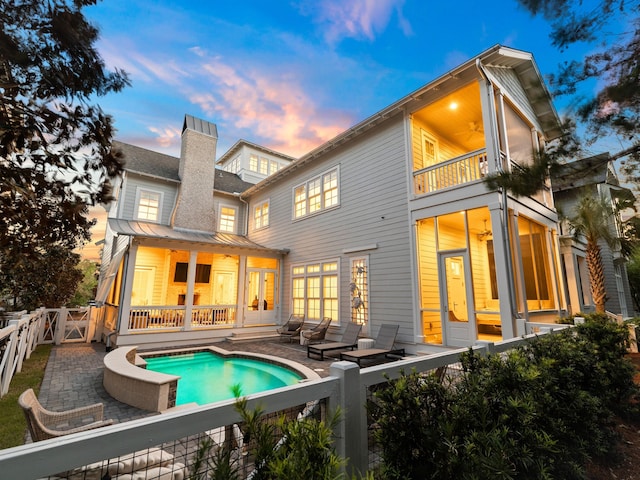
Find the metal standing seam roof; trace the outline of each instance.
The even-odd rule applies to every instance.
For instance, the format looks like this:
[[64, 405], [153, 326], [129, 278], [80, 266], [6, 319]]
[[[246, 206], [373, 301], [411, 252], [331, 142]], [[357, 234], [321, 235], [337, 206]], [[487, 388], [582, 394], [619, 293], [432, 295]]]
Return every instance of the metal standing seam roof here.
[[245, 236], [218, 232], [213, 234], [205, 232], [199, 232], [175, 229], [167, 225], [136, 221], [111, 218], [107, 221], [111, 230], [119, 235], [125, 235], [134, 237], [188, 242], [235, 248], [267, 251], [280, 254], [287, 253], [287, 250], [281, 249], [275, 249], [262, 246], [249, 240]]

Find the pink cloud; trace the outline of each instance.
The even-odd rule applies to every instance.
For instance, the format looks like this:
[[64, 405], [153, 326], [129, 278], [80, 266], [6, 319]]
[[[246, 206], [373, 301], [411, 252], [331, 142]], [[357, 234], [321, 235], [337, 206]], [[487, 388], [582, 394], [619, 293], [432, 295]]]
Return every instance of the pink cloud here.
[[352, 120], [343, 115], [329, 115], [316, 105], [313, 100], [300, 86], [294, 76], [283, 75], [274, 79], [262, 73], [249, 70], [241, 72], [215, 58], [202, 66], [215, 88], [207, 89], [208, 93], [196, 92], [190, 95], [190, 101], [199, 105], [209, 116], [222, 118], [237, 128], [251, 130], [258, 138], [267, 139], [265, 145], [293, 156], [301, 156], [348, 127]]

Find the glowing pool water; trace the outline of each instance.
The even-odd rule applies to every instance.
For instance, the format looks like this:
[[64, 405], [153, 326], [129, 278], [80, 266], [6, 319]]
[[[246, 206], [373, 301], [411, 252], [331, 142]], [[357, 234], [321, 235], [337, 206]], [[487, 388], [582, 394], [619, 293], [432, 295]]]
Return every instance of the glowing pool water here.
[[242, 395], [247, 395], [298, 383], [303, 377], [299, 374], [285, 367], [263, 361], [238, 357], [224, 357], [208, 351], [202, 351], [175, 355], [146, 357], [147, 370], [180, 376], [178, 383], [176, 405], [181, 405], [193, 402], [202, 405], [213, 402], [230, 399], [234, 397], [232, 390], [233, 385], [240, 385]]

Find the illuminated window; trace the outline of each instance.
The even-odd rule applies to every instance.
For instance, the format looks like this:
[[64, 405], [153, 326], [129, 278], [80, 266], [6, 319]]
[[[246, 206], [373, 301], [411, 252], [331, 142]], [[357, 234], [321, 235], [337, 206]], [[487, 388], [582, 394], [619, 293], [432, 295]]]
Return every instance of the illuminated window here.
[[269, 164], [267, 159], [261, 157], [260, 160], [260, 169], [259, 173], [263, 174], [264, 175], [268, 175], [268, 164]]
[[219, 227], [219, 231], [226, 232], [235, 233], [236, 207], [221, 206], [220, 209]]
[[294, 218], [299, 218], [325, 210], [334, 207], [339, 206], [339, 171], [337, 167], [294, 188]]
[[261, 203], [255, 207], [254, 212], [254, 228], [258, 229], [269, 226], [269, 201], [264, 201], [266, 202]]
[[324, 317], [329, 317], [337, 322], [339, 305], [338, 288], [339, 283], [338, 272], [338, 260], [306, 265], [297, 265], [292, 268], [292, 306], [294, 314], [304, 314], [308, 320], [315, 320], [319, 321]]
[[551, 276], [551, 267], [549, 263], [549, 248], [547, 244], [547, 234], [544, 226], [520, 216], [518, 220], [519, 239], [525, 290], [529, 310], [539, 310], [553, 308], [554, 304]]
[[270, 163], [270, 173], [272, 174], [278, 171], [280, 166], [278, 162], [274, 160], [271, 160]]
[[138, 189], [136, 204], [137, 206], [135, 219], [156, 222], [160, 221], [160, 216], [162, 193], [142, 189]]
[[250, 155], [249, 164], [249, 170], [250, 170], [254, 172], [258, 172], [258, 159], [257, 155], [252, 154]]

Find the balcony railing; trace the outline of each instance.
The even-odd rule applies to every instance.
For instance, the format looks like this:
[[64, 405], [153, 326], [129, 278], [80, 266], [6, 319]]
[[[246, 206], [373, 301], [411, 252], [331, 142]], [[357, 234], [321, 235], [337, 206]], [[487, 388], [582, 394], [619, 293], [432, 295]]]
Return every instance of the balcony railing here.
[[[167, 329], [182, 329], [185, 325], [184, 317], [185, 315], [185, 306], [132, 306], [130, 310], [129, 321], [129, 331], [147, 331], [160, 328]], [[191, 311], [191, 326], [195, 328], [205, 328], [215, 326], [231, 326], [235, 325], [237, 305], [220, 305], [194, 306]]]
[[414, 172], [414, 193], [417, 195], [422, 195], [458, 185], [481, 180], [488, 172], [488, 162], [485, 148], [452, 159]]

